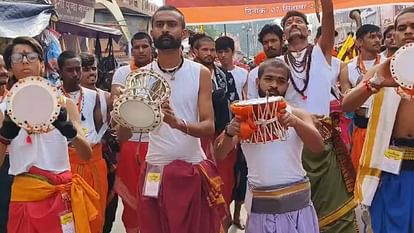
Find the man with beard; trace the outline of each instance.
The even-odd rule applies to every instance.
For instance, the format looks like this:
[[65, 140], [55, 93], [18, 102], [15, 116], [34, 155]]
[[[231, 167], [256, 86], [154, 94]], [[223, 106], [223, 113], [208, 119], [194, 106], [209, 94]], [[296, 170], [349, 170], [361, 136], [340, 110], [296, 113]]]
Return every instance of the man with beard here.
[[[352, 88], [358, 85], [362, 80], [366, 72], [374, 66], [381, 63], [384, 59], [380, 54], [381, 44], [381, 34], [380, 29], [378, 26], [370, 24], [364, 24], [356, 31], [356, 42], [360, 52], [358, 56], [348, 63], [346, 68], [342, 70], [340, 79], [342, 92], [347, 93]], [[352, 146], [351, 157], [354, 168], [357, 170], [365, 137], [369, 116], [369, 109], [373, 98], [371, 98], [359, 108], [355, 110], [354, 117], [354, 129], [352, 135]], [[343, 107], [347, 109], [347, 106]]]
[[[252, 203], [251, 205], [247, 204], [249, 214], [246, 233], [263, 233], [267, 232], [280, 233], [318, 233], [319, 231], [317, 215], [310, 199], [310, 185], [301, 162], [302, 147], [306, 147], [315, 153], [323, 151], [323, 140], [313, 123], [311, 115], [300, 109], [288, 106], [286, 110], [278, 112], [280, 124], [288, 129], [288, 139], [283, 141], [269, 141], [258, 144], [242, 142], [242, 147], [245, 154], [249, 171], [248, 175], [249, 193], [246, 198], [246, 203]], [[259, 66], [257, 84], [258, 92], [260, 97], [275, 96], [285, 96], [291, 76], [289, 68], [281, 59], [268, 59]], [[216, 141], [215, 152], [216, 157], [223, 159], [234, 146], [239, 142], [240, 126], [240, 120], [235, 117]], [[257, 127], [262, 133], [266, 135], [266, 127]]]
[[158, 60], [147, 65], [144, 69], [151, 69], [161, 75], [170, 84], [171, 92], [170, 98], [161, 105], [163, 120], [159, 128], [149, 133], [149, 146], [145, 164], [140, 177], [138, 205], [140, 210], [138, 219], [141, 233], [217, 233], [222, 229], [221, 221], [225, 214], [224, 199], [221, 193], [222, 182], [213, 163], [207, 160], [200, 143], [200, 137], [211, 137], [214, 133], [214, 116], [211, 98], [211, 74], [207, 68], [199, 64], [184, 58], [181, 51], [181, 42], [186, 33], [184, 15], [177, 8], [170, 6], [162, 6], [154, 13], [151, 20], [152, 26], [151, 34], [158, 52]]
[[394, 37], [395, 30], [394, 25], [391, 24], [386, 27], [383, 33], [382, 43], [385, 48], [385, 50], [382, 54], [383, 57], [387, 58], [392, 56], [398, 49], [398, 48], [395, 42]]
[[[12, 180], [12, 176], [8, 174], [9, 167], [10, 167], [8, 154], [6, 155], [3, 162], [2, 166], [0, 166], [0, 187], [2, 187], [0, 198], [0, 232], [7, 232], [7, 225], [9, 205]], [[7, 94], [8, 71], [7, 71], [4, 60], [2, 55], [0, 55], [0, 99], [0, 104], [3, 102]]]
[[[236, 84], [232, 74], [223, 70], [214, 64], [216, 56], [216, 49], [214, 40], [210, 37], [204, 34], [199, 35], [195, 33], [192, 43], [192, 50], [195, 56], [194, 61], [201, 63], [209, 69], [212, 74], [211, 78], [213, 87], [212, 93], [212, 97], [215, 120], [216, 135], [220, 134], [224, 129], [225, 126], [230, 122], [232, 115], [229, 106], [232, 102], [239, 99], [236, 88]], [[231, 154], [224, 160], [216, 162], [219, 173], [224, 183], [223, 195], [226, 201], [228, 210], [230, 210], [230, 206], [232, 199], [233, 189], [235, 184], [234, 177], [234, 167], [236, 160], [236, 152], [234, 149]], [[230, 226], [231, 219], [229, 218], [226, 222], [226, 228]], [[207, 146], [207, 151], [211, 151], [212, 143]], [[214, 136], [211, 142], [214, 142]], [[215, 155], [209, 155], [212, 157]]]
[[[358, 175], [355, 194], [358, 202], [366, 207], [370, 206], [371, 220], [367, 211], [365, 215], [363, 215], [368, 230], [372, 219], [372, 232], [379, 233], [408, 233], [414, 231], [413, 204], [414, 191], [413, 187], [414, 169], [413, 159], [414, 143], [413, 137], [414, 133], [414, 123], [412, 119], [414, 112], [414, 101], [399, 96], [395, 89], [398, 85], [393, 78], [390, 72], [390, 58], [383, 63], [368, 71], [364, 77], [364, 81], [347, 94], [343, 101], [344, 106], [349, 106], [349, 110], [353, 110], [364, 104], [369, 97], [373, 96], [372, 113], [369, 123]], [[394, 23], [395, 29], [394, 37], [396, 45], [400, 47], [414, 42], [414, 8], [410, 7], [401, 11], [397, 16]]]
[[355, 173], [352, 164], [341, 140], [336, 140], [341, 137], [331, 137], [337, 133], [335, 119], [329, 119], [330, 110], [331, 90], [333, 79], [337, 80], [337, 75], [332, 70], [332, 52], [334, 44], [334, 21], [332, 0], [321, 0], [322, 14], [321, 36], [316, 45], [310, 45], [308, 41], [309, 32], [307, 18], [303, 13], [295, 11], [288, 12], [283, 18], [281, 23], [284, 29], [284, 35], [288, 43], [288, 50], [283, 58], [290, 68], [292, 77], [289, 88], [286, 93], [286, 99], [292, 106], [302, 108], [313, 114], [313, 118], [325, 141], [325, 149], [323, 153], [316, 155], [305, 148], [303, 152], [303, 164], [312, 185], [312, 200], [319, 217], [321, 232], [339, 232], [343, 233], [354, 232], [353, 220], [354, 216], [353, 210], [356, 205], [353, 200], [353, 192]]
[[92, 149], [92, 156], [90, 160], [85, 162], [80, 157], [74, 148], [69, 147], [69, 156], [71, 168], [73, 174], [78, 174], [99, 194], [100, 202], [97, 211], [98, 211], [96, 219], [91, 224], [91, 233], [99, 233], [103, 232], [108, 187], [107, 176], [107, 166], [102, 154], [102, 146], [101, 141], [102, 135], [100, 130], [105, 127], [104, 117], [101, 111], [101, 104], [99, 100], [99, 96], [97, 92], [80, 86], [81, 81], [82, 65], [80, 56], [71, 51], [65, 51], [59, 56], [58, 61], [60, 77], [62, 81], [62, 86], [61, 90], [65, 96], [71, 99], [76, 103], [81, 119], [81, 126], [86, 138]]
[[[133, 137], [128, 140], [124, 141], [119, 140], [120, 146], [120, 151], [117, 163], [117, 167], [114, 188], [117, 194], [121, 197], [124, 207], [122, 215], [122, 220], [127, 233], [135, 233], [140, 229], [137, 222], [138, 214], [137, 198], [138, 196], [138, 185], [141, 166], [145, 161], [145, 157], [147, 153], [149, 139], [148, 134], [133, 133]], [[120, 95], [120, 88], [125, 88], [127, 77], [131, 72], [135, 71], [139, 68], [143, 67], [152, 62], [153, 58], [152, 54], [153, 49], [151, 36], [144, 32], [137, 32], [131, 40], [132, 49], [131, 51], [133, 58], [130, 63], [130, 65], [121, 67], [115, 72], [112, 84], [111, 93], [114, 99]]]
[[[265, 53], [267, 59], [271, 59], [280, 56], [282, 53], [282, 48], [284, 39], [283, 38], [283, 31], [278, 25], [274, 24], [266, 24], [261, 30], [259, 34], [259, 42], [262, 44], [264, 53]], [[256, 80], [258, 76], [258, 72], [259, 66], [258, 66], [251, 70], [248, 75], [247, 86], [247, 99], [257, 98], [258, 94], [256, 86]]]

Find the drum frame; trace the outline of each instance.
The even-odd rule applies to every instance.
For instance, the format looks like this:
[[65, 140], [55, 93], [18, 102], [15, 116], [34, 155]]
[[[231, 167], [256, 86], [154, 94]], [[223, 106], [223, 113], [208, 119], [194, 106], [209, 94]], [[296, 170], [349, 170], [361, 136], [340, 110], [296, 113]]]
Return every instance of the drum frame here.
[[[57, 88], [50, 84], [45, 78], [36, 76], [33, 76], [22, 79], [19, 79], [13, 86], [10, 90], [7, 96], [7, 110], [6, 108], [7, 113], [10, 117], [13, 122], [20, 127], [28, 131], [29, 134], [44, 133], [48, 132], [55, 128], [52, 124], [57, 118], [60, 112], [61, 106], [60, 101], [60, 97]], [[23, 88], [31, 83], [33, 83], [44, 88], [49, 91], [54, 100], [55, 108], [51, 113], [49, 119], [45, 122], [41, 124], [33, 124], [24, 119], [17, 119], [17, 115], [16, 117], [13, 110], [13, 98], [16, 93]]]

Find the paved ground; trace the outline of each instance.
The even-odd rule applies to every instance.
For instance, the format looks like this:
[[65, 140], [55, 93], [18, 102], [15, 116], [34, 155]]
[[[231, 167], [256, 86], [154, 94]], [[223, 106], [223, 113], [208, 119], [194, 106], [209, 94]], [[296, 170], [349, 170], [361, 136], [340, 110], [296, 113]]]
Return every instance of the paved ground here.
[[[121, 201], [120, 200], [118, 204], [117, 215], [116, 220], [113, 226], [112, 233], [125, 233], [125, 229], [122, 223], [121, 216], [123, 206]], [[243, 233], [246, 231], [239, 230], [237, 227], [233, 226], [232, 226], [229, 231], [228, 233]], [[244, 220], [245, 222], [246, 217], [246, 213], [244, 208], [242, 208], [242, 220]], [[233, 206], [231, 206], [231, 211], [233, 211]]]

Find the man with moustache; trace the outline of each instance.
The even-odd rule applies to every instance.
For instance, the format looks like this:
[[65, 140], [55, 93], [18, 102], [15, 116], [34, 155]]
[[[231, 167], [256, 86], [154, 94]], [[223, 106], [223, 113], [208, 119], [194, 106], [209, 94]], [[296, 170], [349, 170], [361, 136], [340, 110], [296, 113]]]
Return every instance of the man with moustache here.
[[[11, 187], [12, 181], [12, 176], [8, 174], [8, 171], [10, 166], [9, 162], [9, 158], [6, 154], [3, 164], [0, 167], [0, 187], [2, 187], [0, 198], [0, 232], [7, 232], [7, 224], [9, 207]], [[9, 75], [8, 77], [8, 72], [6, 68], [4, 60], [2, 55], [0, 55], [0, 99], [0, 104], [3, 102], [7, 94], [7, 86]]]
[[[288, 129], [288, 139], [283, 141], [268, 141], [264, 143], [250, 143], [242, 142], [242, 147], [245, 154], [248, 168], [248, 193], [246, 200], [249, 214], [246, 233], [264, 233], [268, 232], [279, 233], [319, 233], [318, 220], [315, 210], [310, 199], [310, 184], [301, 162], [302, 148], [306, 147], [315, 153], [323, 151], [323, 140], [313, 123], [311, 115], [300, 109], [288, 106], [286, 110], [278, 112], [280, 124]], [[270, 96], [285, 96], [289, 85], [290, 73], [289, 67], [280, 59], [268, 59], [259, 66], [257, 85], [259, 96], [263, 98]], [[240, 127], [240, 119], [234, 118], [217, 140], [215, 144], [215, 153], [216, 157], [223, 159], [239, 141]], [[257, 128], [265, 135], [266, 126]]]
[[[120, 141], [120, 151], [117, 163], [117, 168], [116, 172], [114, 188], [117, 194], [121, 197], [124, 207], [122, 215], [122, 220], [127, 233], [136, 233], [139, 229], [136, 219], [138, 218], [138, 208], [137, 204], [139, 175], [140, 173], [141, 166], [145, 161], [145, 157], [147, 153], [149, 139], [148, 134], [133, 133], [133, 137], [125, 141]], [[120, 89], [125, 88], [128, 75], [132, 72], [148, 64], [153, 61], [153, 45], [152, 38], [146, 32], [137, 32], [131, 40], [132, 50], [131, 48], [132, 58], [130, 65], [121, 67], [116, 70], [112, 82], [111, 94], [114, 99], [120, 95]]]
[[339, 232], [343, 233], [354, 232], [353, 220], [354, 216], [353, 210], [356, 205], [353, 200], [353, 192], [355, 173], [349, 157], [344, 150], [343, 144], [331, 136], [337, 133], [334, 119], [327, 118], [330, 114], [331, 87], [333, 79], [337, 80], [337, 75], [332, 70], [332, 52], [334, 44], [334, 12], [332, 0], [321, 0], [322, 14], [321, 36], [315, 45], [309, 44], [309, 33], [307, 17], [303, 13], [296, 11], [287, 12], [281, 23], [284, 30], [284, 37], [288, 43], [288, 50], [282, 58], [290, 67], [292, 78], [286, 94], [286, 99], [292, 106], [301, 108], [313, 114], [314, 121], [324, 138], [325, 142], [325, 149], [322, 153], [317, 155], [305, 148], [303, 152], [303, 164], [312, 185], [312, 200], [318, 215], [321, 232]]
[[[370, 24], [364, 24], [356, 31], [356, 42], [360, 54], [347, 64], [346, 68], [342, 70], [340, 80], [341, 86], [341, 90], [345, 93], [349, 92], [351, 88], [357, 86], [359, 82], [361, 82], [366, 72], [374, 66], [379, 64], [385, 60], [385, 58], [381, 56], [380, 52], [381, 46], [381, 32], [378, 26]], [[370, 106], [372, 102], [372, 98], [371, 98], [359, 108], [355, 110], [353, 122], [355, 126], [352, 135], [352, 146], [351, 157], [355, 170], [359, 167], [359, 162], [366, 133], [366, 130], [369, 118]]]
[[138, 205], [140, 210], [138, 219], [141, 233], [217, 233], [222, 229], [221, 221], [225, 214], [224, 205], [224, 199], [221, 193], [222, 182], [213, 163], [207, 160], [201, 146], [200, 137], [211, 137], [214, 133], [214, 117], [211, 99], [211, 74], [207, 68], [199, 64], [184, 58], [181, 49], [181, 43], [186, 33], [184, 15], [177, 8], [170, 6], [162, 6], [154, 13], [151, 20], [152, 28], [151, 33], [155, 46], [158, 50], [158, 60], [147, 65], [144, 69], [151, 69], [160, 74], [170, 84], [171, 92], [170, 98], [162, 104], [163, 121], [159, 128], [149, 133], [149, 146], [145, 164], [140, 177]]
[[81, 160], [75, 149], [69, 146], [69, 156], [72, 173], [77, 174], [84, 178], [87, 183], [99, 194], [100, 200], [96, 219], [91, 224], [91, 233], [101, 233], [103, 230], [107, 200], [108, 181], [107, 180], [107, 166], [102, 154], [102, 146], [101, 139], [103, 134], [99, 130], [105, 129], [107, 124], [104, 120], [99, 94], [95, 91], [81, 86], [82, 62], [81, 57], [72, 51], [65, 51], [58, 57], [58, 62], [60, 77], [62, 81], [62, 85], [61, 90], [65, 96], [71, 99], [76, 103], [81, 120], [81, 126], [87, 141], [91, 145], [92, 151], [92, 158], [88, 161]]
[[391, 57], [398, 49], [395, 42], [394, 37], [395, 30], [394, 25], [390, 24], [385, 29], [383, 33], [382, 42], [382, 43], [385, 48], [385, 49], [381, 55], [386, 58]]
[[[259, 34], [259, 42], [262, 44], [264, 53], [265, 53], [267, 59], [271, 59], [282, 55], [283, 40], [283, 31], [278, 25], [274, 24], [266, 24], [261, 30]], [[258, 91], [256, 87], [256, 80], [258, 76], [258, 72], [259, 66], [257, 66], [249, 72], [247, 82], [247, 99], [258, 98]]]
[[[364, 77], [364, 81], [347, 94], [343, 101], [343, 105], [348, 107], [343, 110], [351, 111], [364, 104], [369, 97], [373, 96], [372, 114], [370, 118], [358, 175], [355, 194], [358, 202], [369, 209], [371, 220], [366, 212], [365, 222], [368, 228], [372, 222], [372, 231], [376, 233], [406, 233], [413, 232], [414, 228], [413, 209], [412, 205], [414, 195], [413, 190], [414, 166], [412, 158], [414, 147], [414, 123], [412, 119], [414, 112], [414, 102], [401, 97], [395, 90], [398, 85], [390, 74], [390, 58], [384, 62], [368, 71]], [[394, 24], [395, 30], [394, 37], [397, 48], [414, 42], [414, 7], [404, 8], [396, 17]]]
[[[215, 42], [211, 37], [204, 34], [195, 34], [192, 39], [192, 50], [195, 56], [194, 61], [201, 63], [209, 69], [212, 74], [211, 78], [213, 87], [212, 97], [215, 120], [216, 135], [220, 134], [233, 117], [229, 107], [233, 101], [239, 100], [239, 98], [236, 87], [236, 83], [231, 73], [223, 70], [214, 63], [216, 56], [217, 56]], [[227, 204], [228, 212], [230, 209], [230, 205], [232, 201], [233, 191], [235, 183], [234, 168], [237, 157], [236, 150], [233, 150], [230, 155], [223, 160], [216, 161], [217, 166], [220, 175], [224, 183], [223, 195]], [[231, 223], [231, 217], [229, 214], [229, 218], [226, 221], [226, 228], [230, 227]], [[216, 139], [213, 137], [212, 142]]]

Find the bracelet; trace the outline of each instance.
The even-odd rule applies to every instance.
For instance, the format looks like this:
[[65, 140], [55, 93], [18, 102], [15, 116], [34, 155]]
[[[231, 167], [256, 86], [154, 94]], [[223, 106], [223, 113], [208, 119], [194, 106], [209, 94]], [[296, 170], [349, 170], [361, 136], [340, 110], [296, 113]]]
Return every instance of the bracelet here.
[[224, 131], [225, 136], [232, 138], [236, 135], [232, 135], [228, 133], [228, 125], [227, 125], [224, 130]]
[[367, 91], [372, 93], [374, 94], [379, 92], [379, 89], [378, 89], [374, 87], [373, 86], [370, 80], [364, 80], [363, 82], [364, 86]]
[[183, 123], [185, 127], [185, 132], [188, 136], [189, 132], [189, 128], [187, 122], [183, 119], [180, 120], [183, 122]]
[[4, 138], [6, 137], [0, 136], [0, 143], [1, 143], [7, 146], [10, 145], [11, 141], [11, 140]]

